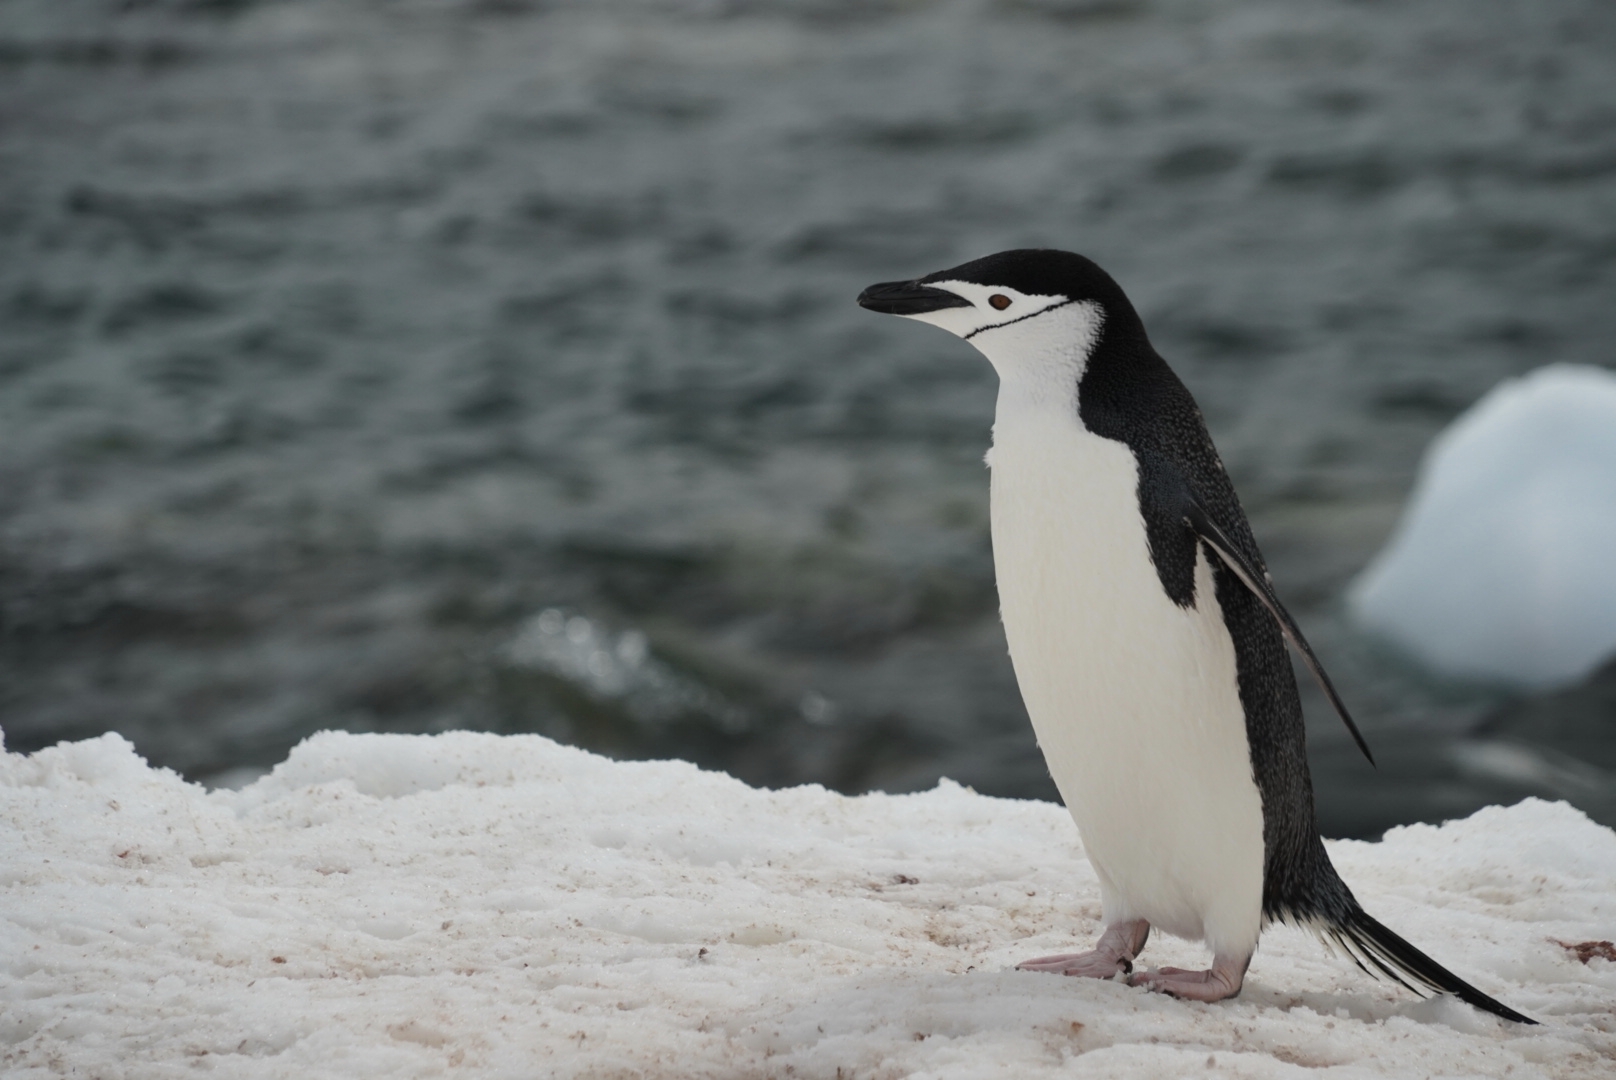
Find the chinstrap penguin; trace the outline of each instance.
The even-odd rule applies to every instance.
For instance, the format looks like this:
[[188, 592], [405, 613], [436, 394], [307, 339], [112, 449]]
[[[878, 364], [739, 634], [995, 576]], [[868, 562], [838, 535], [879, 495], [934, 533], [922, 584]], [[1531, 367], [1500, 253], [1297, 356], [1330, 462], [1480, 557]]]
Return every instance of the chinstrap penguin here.
[[[1368, 748], [1302, 634], [1279, 601], [1238, 499], [1189, 392], [1153, 348], [1132, 305], [1112, 278], [1083, 256], [1055, 250], [1014, 250], [909, 281], [872, 285], [857, 298], [863, 308], [932, 323], [974, 344], [994, 366], [1000, 379], [991, 450], [991, 531], [1002, 618], [1017, 679], [1041, 748], [1099, 879], [1106, 928], [1093, 951], [1028, 960], [1021, 969], [1128, 980], [1180, 997], [1211, 1002], [1238, 994], [1264, 924], [1281, 920], [1311, 929], [1360, 964], [1409, 987], [1447, 993], [1513, 1022], [1535, 1023], [1455, 976], [1365, 913], [1330, 863], [1317, 829], [1300, 700], [1284, 644], [1291, 641], [1368, 757]], [[1215, 959], [1209, 971], [1132, 969], [1152, 927], [1209, 945]]]

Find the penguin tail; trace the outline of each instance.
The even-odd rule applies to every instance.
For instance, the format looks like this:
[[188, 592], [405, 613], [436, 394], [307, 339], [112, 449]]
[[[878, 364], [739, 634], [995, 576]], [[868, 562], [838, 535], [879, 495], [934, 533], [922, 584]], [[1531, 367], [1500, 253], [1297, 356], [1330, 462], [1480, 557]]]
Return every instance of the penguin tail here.
[[1462, 980], [1365, 912], [1354, 902], [1345, 918], [1320, 925], [1319, 930], [1327, 945], [1332, 945], [1347, 953], [1361, 969], [1373, 976], [1383, 975], [1416, 993], [1449, 993], [1472, 1006], [1507, 1020], [1524, 1024], [1534, 1024], [1538, 1022], [1510, 1008]]

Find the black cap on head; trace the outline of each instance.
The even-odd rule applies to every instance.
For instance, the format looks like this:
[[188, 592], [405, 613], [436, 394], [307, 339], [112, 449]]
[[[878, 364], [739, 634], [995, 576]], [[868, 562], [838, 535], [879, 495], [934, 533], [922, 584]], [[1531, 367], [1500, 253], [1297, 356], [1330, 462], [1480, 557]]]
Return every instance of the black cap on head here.
[[[879, 283], [864, 290], [857, 299], [861, 307], [883, 313], [911, 317], [986, 304], [1007, 317], [978, 325], [956, 319], [938, 323], [968, 340], [981, 333], [1036, 317], [1047, 311], [1078, 302], [1098, 307], [1108, 342], [1117, 343], [1136, 338], [1149, 345], [1138, 315], [1118, 284], [1094, 262], [1079, 254], [1053, 249], [1013, 249], [981, 258], [910, 281]], [[1046, 302], [1010, 311], [1014, 296], [991, 295], [996, 289], [1028, 298], [1043, 297]]]
[[1062, 295], [1072, 299], [1096, 299], [1109, 308], [1113, 299], [1125, 299], [1119, 286], [1103, 269], [1082, 255], [1054, 249], [1013, 249], [988, 256], [919, 278], [918, 285], [950, 280], [965, 281], [986, 286], [1005, 286], [1029, 295]]

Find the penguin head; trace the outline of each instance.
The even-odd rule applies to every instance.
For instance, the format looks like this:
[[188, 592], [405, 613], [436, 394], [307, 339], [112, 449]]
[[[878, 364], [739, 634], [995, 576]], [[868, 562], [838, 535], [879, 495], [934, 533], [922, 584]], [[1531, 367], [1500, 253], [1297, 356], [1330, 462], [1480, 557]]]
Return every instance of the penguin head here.
[[1101, 329], [1109, 320], [1137, 325], [1137, 316], [1116, 282], [1088, 258], [1073, 253], [1047, 249], [1019, 249], [998, 253], [911, 281], [880, 283], [863, 290], [857, 302], [867, 309], [928, 322], [971, 342], [1003, 373], [1020, 358], [1052, 353], [1087, 355], [1097, 343]]

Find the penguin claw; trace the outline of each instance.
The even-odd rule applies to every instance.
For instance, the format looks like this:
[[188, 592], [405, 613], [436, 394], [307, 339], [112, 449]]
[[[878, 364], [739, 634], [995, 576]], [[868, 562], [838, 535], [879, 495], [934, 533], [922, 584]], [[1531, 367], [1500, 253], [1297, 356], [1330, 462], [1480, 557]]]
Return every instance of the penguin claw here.
[[1098, 941], [1095, 949], [1088, 952], [1047, 956], [1025, 961], [1017, 965], [1017, 970], [1024, 970], [1105, 979], [1133, 973], [1133, 959], [1143, 947], [1149, 935], [1149, 923], [1143, 920], [1134, 920], [1111, 925]]
[[1098, 950], [1083, 953], [1054, 955], [1027, 960], [1017, 964], [1017, 970], [1034, 971], [1075, 976], [1106, 979], [1111, 978], [1120, 973], [1131, 973], [1134, 967], [1129, 959]]

